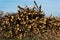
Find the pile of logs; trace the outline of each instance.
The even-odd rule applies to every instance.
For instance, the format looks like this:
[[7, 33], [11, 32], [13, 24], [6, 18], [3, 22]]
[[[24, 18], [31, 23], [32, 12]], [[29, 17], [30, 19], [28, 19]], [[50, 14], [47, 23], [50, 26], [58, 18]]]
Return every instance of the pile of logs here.
[[[57, 17], [57, 18], [53, 16], [50, 16], [50, 17], [45, 17], [45, 15], [44, 12], [41, 10], [41, 4], [39, 8], [37, 8], [37, 10], [36, 10], [36, 7], [34, 7], [32, 9], [29, 9], [29, 7], [27, 6], [25, 8], [22, 8], [22, 7], [18, 6], [19, 10], [18, 10], [18, 13], [15, 13], [15, 14], [4, 15], [4, 17], [1, 17], [1, 19], [0, 19], [0, 37], [2, 38], [3, 37], [3, 38], [12, 38], [13, 37], [13, 38], [20, 38], [20, 39], [23, 39], [23, 38], [29, 38], [30, 37], [31, 39], [35, 39], [35, 37], [38, 38], [35, 40], [40, 39], [40, 38], [47, 39], [47, 40], [49, 39], [49, 37], [51, 37], [53, 39], [53, 37], [55, 38], [54, 36], [54, 34], [56, 37], [57, 35], [59, 36], [58, 34], [60, 33], [59, 31], [60, 30], [60, 18]], [[50, 36], [51, 35], [51, 36]], [[53, 36], [52, 36], [53, 35]]]

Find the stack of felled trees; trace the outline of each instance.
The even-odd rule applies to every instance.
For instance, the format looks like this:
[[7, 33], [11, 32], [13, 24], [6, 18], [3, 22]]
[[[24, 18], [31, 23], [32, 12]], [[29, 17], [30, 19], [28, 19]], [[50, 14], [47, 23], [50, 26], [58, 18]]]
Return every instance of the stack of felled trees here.
[[[53, 40], [51, 39], [59, 40], [60, 36], [60, 18], [52, 16], [48, 17], [45, 17], [45, 15], [43, 11], [41, 9], [41, 4], [39, 7], [36, 5], [38, 7], [36, 8], [37, 7], [30, 8], [27, 6], [24, 7], [26, 8], [23, 8], [19, 6], [17, 7], [19, 8], [18, 13], [11, 14], [5, 15], [2, 17], [1, 16], [0, 23], [0, 37], [3, 38], [1, 37], [6, 38], [17, 38], [21, 40], [23, 39], [27, 40], [31, 39], [32, 40], [36, 40], [34, 39], [39, 40], [39, 39], [44, 40]], [[37, 4], [35, 2], [33, 3]]]

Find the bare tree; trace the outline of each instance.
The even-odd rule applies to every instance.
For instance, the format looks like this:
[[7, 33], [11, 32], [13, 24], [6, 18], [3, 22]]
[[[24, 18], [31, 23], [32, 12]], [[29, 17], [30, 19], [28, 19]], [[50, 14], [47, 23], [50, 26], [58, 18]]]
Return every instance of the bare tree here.
[[0, 9], [0, 19], [2, 17], [3, 13], [2, 9], [1, 11]]

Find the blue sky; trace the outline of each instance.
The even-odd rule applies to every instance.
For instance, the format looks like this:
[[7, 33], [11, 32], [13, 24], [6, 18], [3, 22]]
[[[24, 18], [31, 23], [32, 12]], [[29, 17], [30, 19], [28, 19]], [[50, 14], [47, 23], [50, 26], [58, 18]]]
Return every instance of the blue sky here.
[[[32, 7], [34, 5], [33, 0], [0, 0], [0, 10], [3, 10], [5, 12], [17, 12], [18, 8], [17, 9], [17, 5], [20, 5], [21, 7], [25, 7], [23, 6], [28, 5], [30, 7]], [[42, 4], [42, 10], [44, 10], [44, 11], [46, 15], [46, 16], [50, 16], [52, 14], [54, 16], [60, 16], [60, 0], [36, 0], [36, 1], [38, 5]]]

